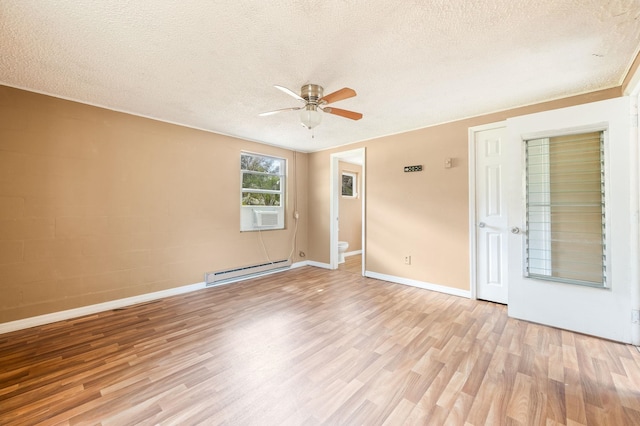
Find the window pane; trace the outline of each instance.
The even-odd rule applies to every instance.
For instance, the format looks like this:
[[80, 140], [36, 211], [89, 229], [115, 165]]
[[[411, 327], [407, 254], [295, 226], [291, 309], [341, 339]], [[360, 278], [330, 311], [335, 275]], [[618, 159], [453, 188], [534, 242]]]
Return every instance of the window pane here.
[[272, 190], [279, 191], [280, 189], [280, 176], [259, 174], [244, 172], [242, 178], [242, 189], [249, 189]]
[[241, 169], [244, 170], [273, 174], [281, 174], [281, 169], [283, 160], [271, 157], [250, 155], [251, 154], [241, 154]]
[[354, 186], [355, 182], [354, 181], [355, 175], [343, 173], [342, 176], [342, 195], [345, 196], [350, 196], [350, 197], [354, 195]]
[[527, 275], [535, 278], [591, 285], [604, 286], [606, 281], [605, 254], [603, 145], [601, 132], [539, 139], [527, 141]]
[[269, 193], [262, 193], [242, 192], [242, 205], [250, 205], [273, 206], [280, 206], [280, 193], [273, 194]]

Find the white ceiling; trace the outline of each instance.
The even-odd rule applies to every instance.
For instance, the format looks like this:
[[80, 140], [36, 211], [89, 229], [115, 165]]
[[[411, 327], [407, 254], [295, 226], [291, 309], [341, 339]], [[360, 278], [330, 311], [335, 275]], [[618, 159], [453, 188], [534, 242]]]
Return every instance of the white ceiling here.
[[[466, 0], [187, 0], [93, 0], [0, 0], [0, 83], [170, 122], [308, 152], [463, 118], [620, 85], [638, 51], [640, 36], [640, 0], [495, 0], [474, 2]], [[357, 122], [327, 114], [313, 133], [300, 125], [296, 111], [259, 118], [259, 112], [299, 105], [298, 101], [271, 86], [278, 83], [297, 92], [305, 82], [323, 85], [327, 94], [345, 86], [355, 89], [359, 96], [333, 104], [339, 108], [360, 111], [365, 117]]]

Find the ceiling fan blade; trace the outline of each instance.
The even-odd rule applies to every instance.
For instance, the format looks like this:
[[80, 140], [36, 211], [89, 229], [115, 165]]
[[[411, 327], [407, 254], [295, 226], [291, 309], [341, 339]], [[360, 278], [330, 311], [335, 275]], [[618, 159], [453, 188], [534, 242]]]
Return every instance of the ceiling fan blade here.
[[324, 104], [328, 104], [353, 97], [357, 95], [354, 89], [345, 87], [327, 95], [323, 96], [319, 101], [319, 103]]
[[362, 118], [363, 116], [362, 114], [357, 112], [341, 109], [331, 107], [321, 108], [324, 112], [336, 115], [354, 120], [358, 120]]
[[295, 98], [301, 101], [306, 102], [305, 99], [300, 96], [291, 90], [285, 87], [277, 85], [274, 85], [274, 87]]
[[276, 114], [281, 112], [299, 110], [303, 108], [304, 107], [296, 107], [292, 108], [287, 108], [281, 109], [265, 112], [258, 114], [260, 116], [266, 116]]

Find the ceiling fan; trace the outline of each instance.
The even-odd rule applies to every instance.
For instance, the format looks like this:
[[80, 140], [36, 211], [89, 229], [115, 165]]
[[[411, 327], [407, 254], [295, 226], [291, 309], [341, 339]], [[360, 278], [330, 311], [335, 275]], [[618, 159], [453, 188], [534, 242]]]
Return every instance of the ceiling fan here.
[[354, 120], [360, 120], [363, 116], [361, 113], [325, 106], [329, 104], [356, 96], [356, 92], [350, 88], [343, 88], [327, 95], [323, 95], [323, 87], [315, 84], [307, 84], [302, 86], [300, 95], [285, 87], [277, 85], [273, 85], [278, 89], [304, 103], [302, 106], [282, 109], [260, 113], [259, 116], [265, 116], [287, 111], [291, 111], [300, 110], [300, 119], [303, 126], [311, 129], [319, 124], [322, 119], [322, 112], [336, 115]]

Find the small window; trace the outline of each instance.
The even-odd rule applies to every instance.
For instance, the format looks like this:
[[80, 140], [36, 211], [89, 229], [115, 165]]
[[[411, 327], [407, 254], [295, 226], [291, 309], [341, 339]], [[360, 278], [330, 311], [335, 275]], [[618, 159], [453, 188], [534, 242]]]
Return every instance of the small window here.
[[343, 197], [350, 197], [352, 198], [357, 197], [357, 174], [348, 172], [343, 172], [342, 175], [342, 193], [341, 191]]
[[527, 186], [526, 211], [527, 230], [526, 237], [526, 276], [531, 278], [600, 287], [607, 287], [607, 266], [605, 214], [604, 132], [588, 133], [526, 140], [526, 182]]
[[284, 229], [285, 174], [285, 159], [255, 154], [241, 153], [241, 231], [248, 231], [268, 229]]

